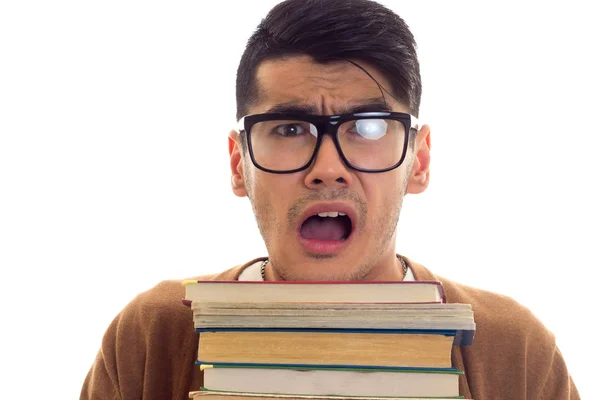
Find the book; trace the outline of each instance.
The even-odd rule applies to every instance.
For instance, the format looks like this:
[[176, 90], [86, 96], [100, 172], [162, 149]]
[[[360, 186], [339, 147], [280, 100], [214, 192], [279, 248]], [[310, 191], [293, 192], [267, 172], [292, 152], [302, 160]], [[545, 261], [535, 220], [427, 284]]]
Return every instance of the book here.
[[452, 333], [406, 333], [402, 331], [324, 331], [320, 330], [310, 331], [266, 330], [258, 331], [235, 330], [231, 331], [206, 331], [200, 332], [198, 351], [198, 360], [203, 364], [227, 363], [238, 364], [261, 364], [351, 366], [404, 367], [424, 367], [447, 368], [451, 367], [451, 352], [454, 340]]
[[212, 391], [282, 395], [300, 394], [314, 396], [354, 396], [385, 397], [454, 397], [459, 395], [458, 377], [464, 373], [454, 369], [395, 369], [385, 370], [338, 368], [270, 368], [266, 366], [257, 366], [253, 367], [234, 365], [230, 366], [216, 365], [202, 365], [201, 368], [204, 372], [204, 389]]
[[437, 281], [389, 281], [384, 282], [366, 281], [297, 282], [285, 281], [201, 281], [189, 280], [183, 282], [185, 289], [185, 300], [201, 302], [221, 301], [246, 303], [277, 302], [364, 303], [445, 303], [445, 296], [442, 284]]
[[383, 303], [370, 304], [366, 303], [257, 303], [213, 302], [207, 303], [192, 301], [191, 306], [193, 313], [194, 325], [197, 331], [216, 329], [220, 330], [231, 329], [292, 329], [363, 330], [367, 327], [372, 330], [402, 330], [427, 332], [445, 330], [455, 331], [455, 345], [471, 345], [475, 332], [475, 324], [470, 304], [433, 303], [429, 304]]
[[204, 371], [204, 388], [190, 393], [190, 397], [203, 400], [310, 399], [443, 399], [460, 398], [457, 382], [464, 373], [452, 367], [452, 350], [454, 345], [471, 345], [476, 329], [470, 304], [447, 304], [442, 284], [436, 281], [398, 282], [252, 282], [186, 281], [183, 303], [191, 308], [195, 328], [199, 335], [197, 362]]

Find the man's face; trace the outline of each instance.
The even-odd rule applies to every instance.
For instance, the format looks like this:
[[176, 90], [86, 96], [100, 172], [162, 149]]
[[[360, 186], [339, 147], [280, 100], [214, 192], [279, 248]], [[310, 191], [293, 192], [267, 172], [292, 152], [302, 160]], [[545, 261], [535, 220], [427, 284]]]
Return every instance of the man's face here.
[[[376, 279], [387, 276], [390, 268], [396, 268], [395, 251], [395, 231], [404, 195], [407, 191], [416, 193], [425, 189], [428, 178], [428, 135], [421, 130], [417, 138], [417, 150], [422, 147], [421, 142], [427, 143], [427, 159], [416, 157], [411, 146], [401, 167], [382, 173], [366, 173], [353, 170], [345, 165], [329, 135], [324, 137], [315, 161], [306, 170], [288, 174], [271, 174], [255, 168], [247, 154], [243, 155], [237, 134], [231, 133], [230, 149], [234, 191], [237, 195], [249, 197], [262, 235], [268, 251], [271, 267], [280, 280], [347, 280]], [[377, 85], [367, 74], [348, 62], [324, 64], [314, 63], [309, 57], [301, 56], [265, 62], [259, 66], [256, 77], [259, 89], [259, 101], [249, 110], [250, 114], [266, 113], [277, 107], [293, 105], [313, 108], [315, 113], [323, 115], [341, 114], [376, 99], [384, 100]], [[375, 69], [359, 62], [386, 90], [391, 91], [390, 83]], [[407, 108], [385, 93], [385, 100], [393, 111], [407, 112]], [[316, 212], [337, 212], [344, 212], [346, 217], [315, 217]], [[325, 230], [333, 237], [326, 240], [314, 240], [314, 231]]]

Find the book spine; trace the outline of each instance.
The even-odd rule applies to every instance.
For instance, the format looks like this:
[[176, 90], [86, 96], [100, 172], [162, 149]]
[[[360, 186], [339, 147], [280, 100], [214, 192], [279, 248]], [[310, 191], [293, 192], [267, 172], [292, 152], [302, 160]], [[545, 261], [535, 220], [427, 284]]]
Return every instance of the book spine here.
[[282, 364], [260, 363], [238, 363], [216, 362], [212, 362], [204, 360], [196, 360], [195, 364], [202, 369], [211, 368], [257, 368], [280, 369], [321, 370], [361, 370], [399, 372], [420, 372], [443, 373], [456, 373], [461, 374], [463, 372], [453, 367], [446, 368], [428, 367], [423, 367], [383, 366], [346, 365], [312, 364]]
[[454, 336], [454, 340], [453, 345], [458, 346], [468, 346], [472, 344], [475, 332], [474, 330], [444, 330], [422, 329], [366, 329], [320, 328], [195, 328], [196, 333], [209, 332], [312, 332], [349, 333], [389, 334], [428, 334], [450, 336]]

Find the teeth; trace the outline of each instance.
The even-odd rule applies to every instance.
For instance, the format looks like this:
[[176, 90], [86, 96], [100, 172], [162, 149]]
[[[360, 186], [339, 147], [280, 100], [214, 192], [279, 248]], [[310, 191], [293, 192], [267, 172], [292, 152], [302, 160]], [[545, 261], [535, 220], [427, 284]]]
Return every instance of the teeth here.
[[337, 217], [338, 213], [336, 212], [322, 212], [317, 214], [319, 215], [317, 216], [322, 217]]
[[316, 214], [320, 217], [337, 217], [338, 215], [341, 216], [345, 216], [346, 214], [339, 212], [331, 211], [333, 212], [323, 212]]

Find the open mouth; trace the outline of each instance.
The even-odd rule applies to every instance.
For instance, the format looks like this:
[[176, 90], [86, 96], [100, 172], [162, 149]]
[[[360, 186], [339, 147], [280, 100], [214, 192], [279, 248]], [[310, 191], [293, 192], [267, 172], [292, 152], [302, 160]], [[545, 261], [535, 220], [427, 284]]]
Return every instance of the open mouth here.
[[343, 242], [349, 237], [352, 232], [352, 221], [346, 214], [334, 211], [332, 212], [322, 212], [307, 218], [302, 224], [300, 228], [300, 236], [305, 239], [309, 240], [324, 241], [334, 241]]

